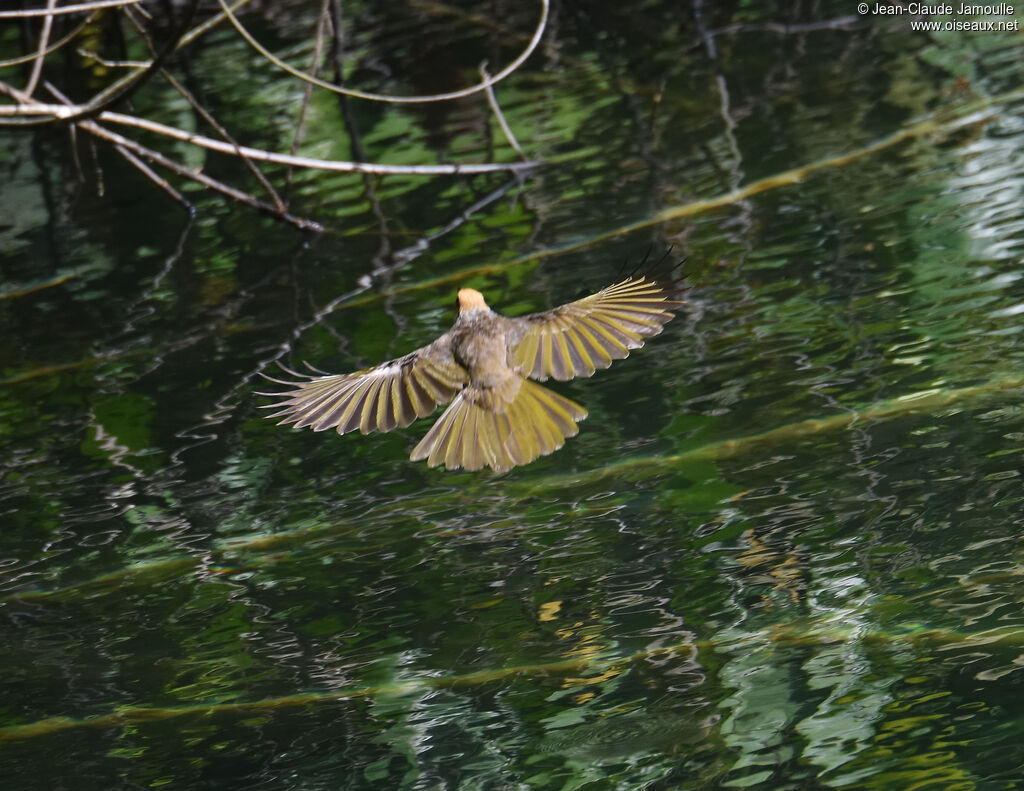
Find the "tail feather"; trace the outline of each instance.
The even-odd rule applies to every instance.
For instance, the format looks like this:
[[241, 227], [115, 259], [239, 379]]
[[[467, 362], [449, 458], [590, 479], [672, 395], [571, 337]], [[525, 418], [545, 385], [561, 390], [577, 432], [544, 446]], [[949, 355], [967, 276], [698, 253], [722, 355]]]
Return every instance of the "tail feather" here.
[[530, 462], [561, 447], [566, 439], [579, 433], [577, 423], [588, 415], [580, 405], [528, 380], [523, 380], [516, 397], [500, 411], [493, 411], [490, 400], [467, 398], [465, 391], [459, 394], [410, 454], [413, 461], [426, 459], [429, 466], [445, 465], [448, 470], [460, 468], [475, 470], [488, 466], [499, 472]]
[[[446, 461], [445, 452], [449, 445], [449, 437], [454, 429], [458, 413], [449, 407], [442, 415], [432, 428], [430, 433], [436, 433], [436, 440], [431, 446], [423, 448], [429, 455], [424, 454], [430, 466], [438, 466]], [[451, 443], [455, 446], [459, 443]], [[421, 443], [419, 447], [424, 445]]]

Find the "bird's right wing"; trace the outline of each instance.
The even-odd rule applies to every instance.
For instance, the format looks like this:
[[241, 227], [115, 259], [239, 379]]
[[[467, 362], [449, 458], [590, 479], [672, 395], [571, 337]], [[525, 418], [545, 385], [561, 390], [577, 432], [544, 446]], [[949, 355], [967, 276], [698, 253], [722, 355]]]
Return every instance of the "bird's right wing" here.
[[528, 377], [542, 381], [550, 377], [563, 381], [578, 376], [591, 376], [596, 370], [608, 367], [613, 360], [626, 357], [630, 350], [643, 346], [645, 338], [659, 334], [665, 324], [673, 318], [672, 310], [685, 303], [670, 300], [668, 293], [655, 283], [642, 278], [631, 278], [591, 295], [548, 311], [507, 319], [509, 344], [512, 348], [512, 362]]
[[429, 345], [401, 357], [364, 370], [348, 374], [311, 376], [284, 369], [289, 374], [306, 381], [287, 381], [265, 377], [280, 384], [292, 386], [292, 390], [260, 394], [280, 399], [263, 407], [279, 409], [268, 417], [281, 417], [279, 424], [294, 423], [296, 428], [311, 427], [315, 432], [335, 428], [340, 435], [357, 430], [364, 434], [376, 431], [384, 432], [407, 426], [416, 419], [428, 416], [440, 405], [449, 402], [468, 381], [468, 373], [454, 360], [449, 336], [445, 334]]

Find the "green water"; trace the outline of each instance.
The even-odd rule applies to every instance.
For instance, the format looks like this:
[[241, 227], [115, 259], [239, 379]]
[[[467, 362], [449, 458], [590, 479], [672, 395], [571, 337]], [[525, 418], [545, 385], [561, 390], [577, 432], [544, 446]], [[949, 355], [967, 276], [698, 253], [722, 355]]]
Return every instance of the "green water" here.
[[[0, 776], [15, 789], [789, 789], [1007, 789], [1024, 787], [1024, 527], [1021, 455], [1024, 450], [1024, 141], [1021, 33], [909, 33], [905, 21], [854, 16], [852, 4], [726, 3], [709, 7], [656, 3], [559, 5], [540, 49], [496, 94], [527, 155], [548, 163], [520, 184], [495, 176], [372, 178], [301, 170], [293, 178], [291, 211], [329, 229], [317, 238], [188, 185], [195, 221], [105, 146], [82, 150], [79, 175], [63, 132], [0, 130]], [[369, 437], [292, 430], [262, 418], [257, 372], [306, 361], [331, 371], [348, 371], [413, 350], [450, 326], [455, 288], [470, 285], [508, 314], [543, 309], [612, 283], [647, 252], [670, 247], [687, 258], [688, 304], [660, 337], [593, 378], [553, 386], [590, 410], [579, 434], [553, 455], [505, 474], [446, 472], [406, 458], [429, 424]], [[347, 4], [352, 84], [394, 94], [447, 90], [474, 82], [481, 58], [495, 71], [525, 46], [538, 8]], [[226, 28], [201, 39], [187, 67], [212, 111], [243, 143], [288, 151], [301, 92]], [[368, 160], [398, 164], [514, 160], [483, 97], [423, 108], [351, 104]], [[319, 4], [296, 3], [244, 16], [274, 51], [306, 65]], [[313, 157], [353, 155], [335, 98], [314, 93], [304, 151]], [[132, 99], [131, 113], [194, 126], [184, 102], [157, 79]], [[238, 163], [182, 146], [166, 149], [222, 180], [259, 189]], [[11, 26], [0, 30], [0, 59], [21, 51]]]

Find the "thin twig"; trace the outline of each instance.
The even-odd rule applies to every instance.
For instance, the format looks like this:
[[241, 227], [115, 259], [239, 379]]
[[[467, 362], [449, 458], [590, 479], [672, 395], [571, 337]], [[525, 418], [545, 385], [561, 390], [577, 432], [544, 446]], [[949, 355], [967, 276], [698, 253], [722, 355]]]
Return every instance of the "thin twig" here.
[[[715, 72], [715, 83], [718, 91], [720, 103], [720, 115], [724, 123], [723, 135], [733, 158], [729, 169], [730, 177], [728, 187], [735, 192], [743, 182], [745, 174], [743, 167], [743, 156], [736, 138], [735, 131], [738, 125], [732, 113], [730, 95], [725, 76], [720, 69]], [[705, 25], [703, 19], [703, 8], [704, 0], [694, 0], [694, 14], [698, 30], [710, 60], [717, 70], [718, 63], [717, 48], [714, 37]], [[736, 202], [739, 212], [736, 221], [744, 232], [736, 241], [744, 246], [749, 253], [751, 248], [750, 235], [753, 211], [751, 203], [745, 199]]]
[[184, 177], [202, 184], [271, 216], [279, 218], [301, 229], [319, 232], [324, 230], [323, 226], [314, 221], [296, 217], [287, 212], [279, 212], [275, 207], [260, 200], [255, 197], [216, 180], [203, 173], [189, 169], [157, 152], [107, 129], [92, 121], [81, 121], [79, 127], [95, 136], [124, 147]]
[[243, 161], [271, 197], [278, 211], [285, 212], [287, 207], [278, 192], [250, 158], [241, 152], [241, 147], [225, 128], [197, 101], [190, 91], [175, 78], [165, 69], [161, 69], [161, 74], [189, 103], [201, 116], [208, 123], [234, 148], [236, 153]]
[[85, 59], [90, 60], [106, 68], [131, 68], [136, 69], [143, 68], [147, 68], [152, 61], [117, 61], [109, 60], [90, 50], [80, 47], [75, 50], [79, 55]]
[[469, 221], [476, 212], [499, 199], [508, 192], [511, 188], [520, 184], [519, 179], [513, 179], [474, 203], [463, 211], [439, 230], [425, 236], [413, 244], [395, 252], [392, 256], [397, 263], [406, 263], [416, 258], [429, 248], [432, 242], [456, 229]]
[[[198, 25], [183, 36], [179, 42], [178, 49], [185, 47], [198, 37], [222, 22], [228, 19], [228, 15], [222, 11], [216, 14], [204, 22]], [[229, 6], [231, 12], [238, 11], [255, 0], [237, 0]]]
[[487, 61], [485, 60], [480, 64], [479, 69], [481, 76], [486, 84], [486, 95], [489, 104], [498, 121], [499, 125], [509, 144], [525, 162], [527, 158], [519, 144], [512, 131], [508, 125], [498, 104], [492, 83], [489, 83], [490, 76], [487, 71]]
[[118, 143], [114, 148], [127, 160], [158, 186], [167, 192], [170, 196], [184, 207], [191, 217], [195, 217], [195, 210], [193, 205], [176, 189], [165, 179], [157, 174], [131, 151]]
[[[391, 260], [391, 247], [389, 221], [377, 192], [378, 179], [367, 173], [362, 173], [364, 194], [369, 203], [371, 212], [378, 223], [380, 238], [377, 250], [372, 258], [371, 278], [380, 278], [389, 286], [394, 264]], [[330, 16], [332, 40], [331, 54], [335, 84], [345, 86], [344, 62], [345, 58], [345, 30], [342, 5], [342, 0], [330, 0]], [[362, 162], [368, 161], [358, 121], [352, 110], [350, 97], [343, 94], [336, 94], [337, 102], [348, 137], [352, 160]], [[397, 318], [389, 303], [384, 307], [389, 316]], [[396, 321], [396, 326], [401, 326], [400, 321]]]
[[[52, 28], [53, 14], [49, 12], [44, 20], [43, 27], [40, 35], [38, 48], [33, 63], [31, 74], [24, 90], [25, 95], [31, 96], [35, 92], [42, 69]], [[56, 4], [56, 0], [47, 0], [47, 10], [52, 12]]]
[[68, 126], [69, 140], [69, 146], [75, 173], [78, 179], [78, 184], [84, 184], [85, 180], [84, 173], [81, 163], [78, 148], [78, 141], [77, 128], [73, 125]]
[[846, 16], [833, 19], [810, 23], [796, 24], [764, 23], [739, 23], [718, 28], [708, 31], [713, 36], [745, 32], [768, 32], [783, 35], [795, 34], [825, 30], [848, 30], [866, 26], [861, 16]]
[[[190, 105], [193, 109], [229, 143], [237, 150], [239, 145], [226, 129], [206, 110], [186, 87], [182, 84], [165, 68], [161, 67], [160, 74]], [[272, 185], [254, 163], [249, 158], [238, 154], [245, 164], [271, 197], [278, 211], [283, 213], [287, 208], [280, 196]], [[156, 58], [156, 48], [145, 27], [137, 21], [131, 13], [126, 8], [126, 14], [139, 34], [144, 40], [151, 54]]]
[[[315, 77], [318, 71], [323, 51], [323, 39], [329, 19], [330, 0], [322, 0], [321, 12], [318, 18], [315, 34], [314, 49], [310, 65], [310, 73]], [[312, 84], [307, 82], [304, 86], [303, 96], [290, 147], [290, 154], [296, 156], [304, 136], [306, 118], [312, 94]], [[285, 194], [289, 196], [295, 167], [289, 165], [285, 174]]]

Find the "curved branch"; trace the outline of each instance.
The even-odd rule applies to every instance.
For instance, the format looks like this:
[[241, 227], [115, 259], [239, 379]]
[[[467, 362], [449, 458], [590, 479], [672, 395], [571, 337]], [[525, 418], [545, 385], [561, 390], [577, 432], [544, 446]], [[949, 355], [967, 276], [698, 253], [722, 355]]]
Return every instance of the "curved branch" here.
[[437, 102], [466, 97], [488, 88], [504, 79], [515, 71], [529, 57], [539, 44], [546, 26], [549, 13], [550, 0], [540, 0], [542, 8], [541, 15], [533, 35], [524, 51], [507, 67], [495, 75], [469, 88], [442, 94], [411, 96], [392, 96], [377, 94], [341, 87], [312, 76], [292, 67], [271, 53], [257, 41], [241, 23], [228, 6], [225, 0], [218, 0], [223, 13], [238, 32], [249, 44], [268, 60], [279, 68], [295, 77], [313, 85], [335, 93], [368, 100], [404, 104]]

